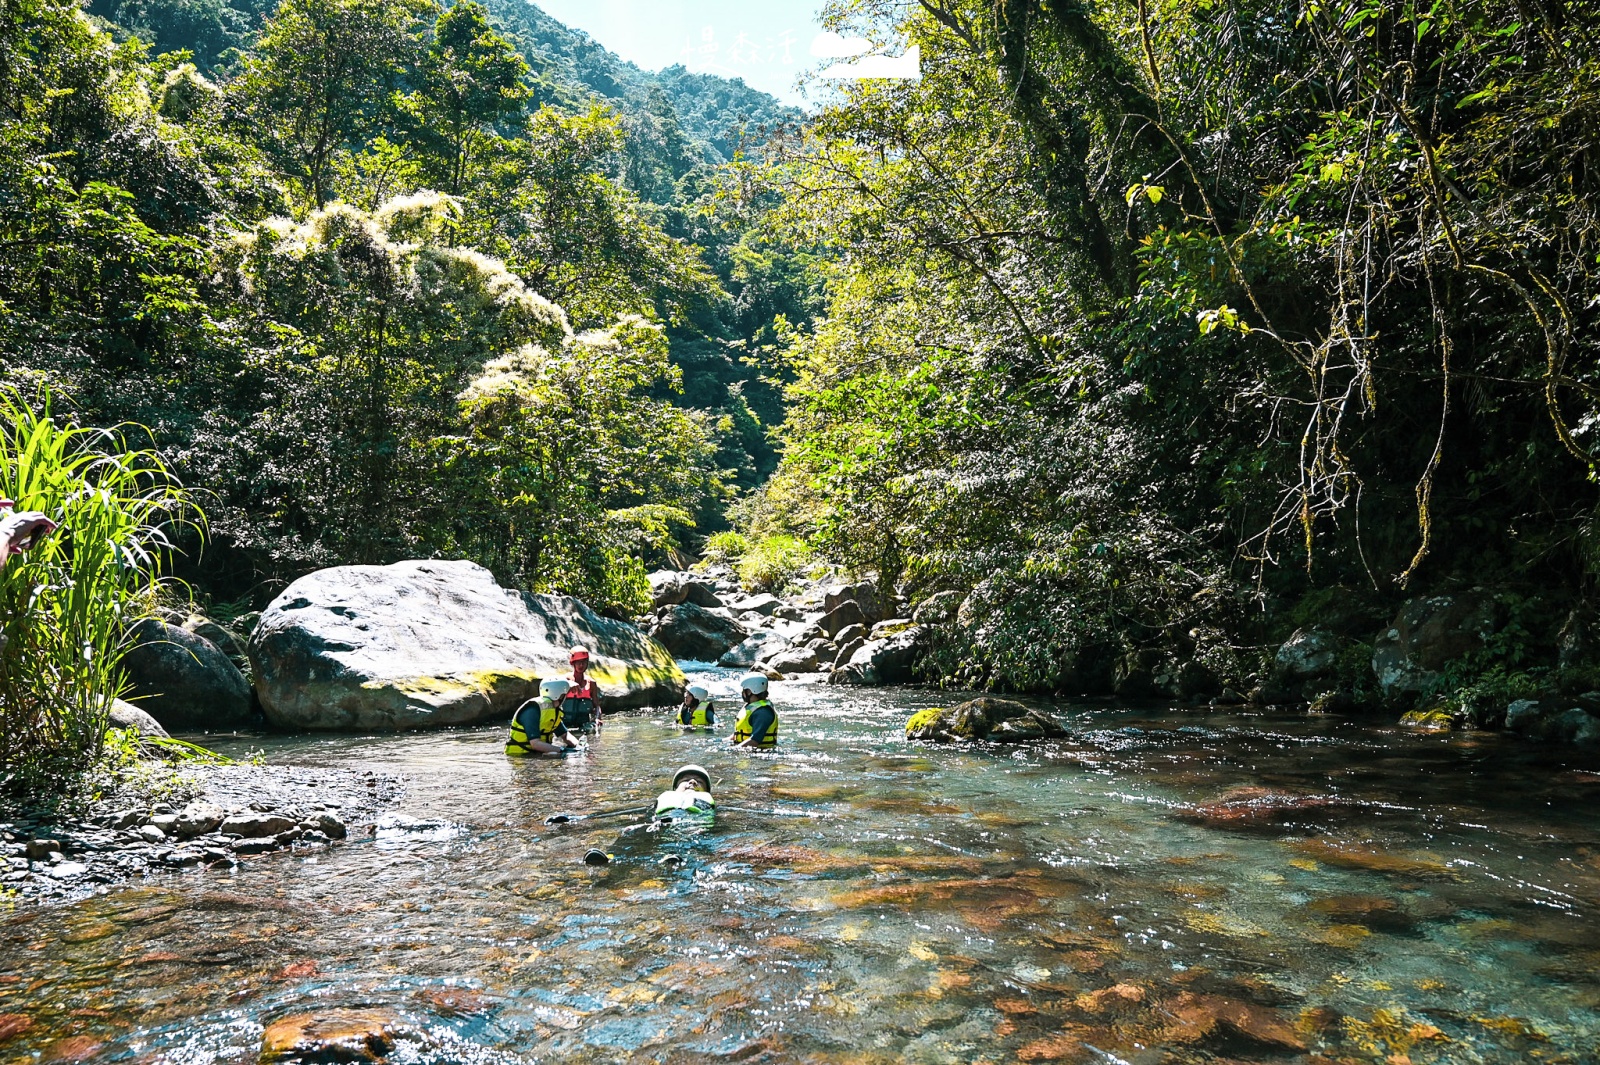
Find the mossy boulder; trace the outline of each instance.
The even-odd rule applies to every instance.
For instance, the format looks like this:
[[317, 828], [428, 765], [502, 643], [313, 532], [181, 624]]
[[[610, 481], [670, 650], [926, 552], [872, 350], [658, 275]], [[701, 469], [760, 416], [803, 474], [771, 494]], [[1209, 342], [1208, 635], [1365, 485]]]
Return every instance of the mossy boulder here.
[[602, 617], [573, 597], [524, 593], [499, 587], [489, 570], [467, 561], [409, 561], [387, 566], [344, 566], [318, 571], [294, 582], [265, 610], [247, 646], [260, 700], [269, 723], [289, 729], [384, 731], [419, 729], [507, 720], [518, 705], [535, 694], [541, 678], [566, 674], [570, 648], [578, 644], [591, 650], [590, 675], [600, 687], [606, 709], [675, 703], [685, 678], [666, 649], [630, 624]]
[[1067, 729], [1051, 715], [1012, 700], [984, 697], [950, 707], [925, 709], [914, 714], [906, 723], [907, 739], [938, 742], [978, 741], [1015, 742], [1067, 736]]
[[1434, 707], [1428, 709], [1414, 710], [1403, 715], [1399, 723], [1403, 726], [1427, 730], [1450, 730], [1456, 726], [1456, 717], [1445, 707]]

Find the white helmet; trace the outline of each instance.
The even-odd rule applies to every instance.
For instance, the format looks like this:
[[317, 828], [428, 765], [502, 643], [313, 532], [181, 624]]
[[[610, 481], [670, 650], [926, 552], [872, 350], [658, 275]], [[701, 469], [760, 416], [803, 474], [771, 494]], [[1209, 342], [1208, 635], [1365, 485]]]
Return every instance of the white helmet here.
[[570, 682], [562, 678], [552, 678], [541, 681], [539, 691], [540, 697], [558, 700], [564, 697], [571, 688]]
[[768, 679], [764, 674], [753, 672], [743, 676], [740, 681], [741, 691], [747, 691], [757, 696], [765, 695], [768, 691]]
[[709, 697], [709, 693], [707, 688], [702, 685], [694, 684], [687, 687], [687, 693], [691, 696], [698, 702], [705, 702]]

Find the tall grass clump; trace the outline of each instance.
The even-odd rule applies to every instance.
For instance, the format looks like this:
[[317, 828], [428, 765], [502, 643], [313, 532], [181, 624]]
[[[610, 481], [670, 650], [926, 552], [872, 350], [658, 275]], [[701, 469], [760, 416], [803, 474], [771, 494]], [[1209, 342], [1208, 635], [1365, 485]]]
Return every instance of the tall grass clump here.
[[0, 389], [0, 494], [15, 501], [18, 510], [43, 511], [60, 526], [26, 555], [12, 557], [0, 571], [0, 802], [46, 802], [70, 792], [100, 756], [111, 703], [126, 687], [122, 665], [130, 623], [147, 614], [177, 527], [197, 528], [203, 517], [157, 451], [130, 446], [125, 435], [141, 426], [109, 430], [69, 425], [55, 416], [48, 392], [30, 403], [14, 390]]
[[774, 534], [751, 542], [736, 565], [741, 584], [750, 591], [777, 592], [794, 579], [815, 558], [812, 549], [805, 541], [787, 534]]

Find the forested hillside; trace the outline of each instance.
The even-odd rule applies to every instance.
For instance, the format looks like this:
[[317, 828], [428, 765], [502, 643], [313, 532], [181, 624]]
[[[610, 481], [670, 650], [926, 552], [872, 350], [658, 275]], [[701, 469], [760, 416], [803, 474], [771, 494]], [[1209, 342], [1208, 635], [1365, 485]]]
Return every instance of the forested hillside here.
[[756, 143], [796, 116], [759, 92], [678, 71], [648, 76], [528, 7], [441, 6], [424, 0], [296, 0], [274, 5], [129, 0], [93, 6], [32, 0], [7, 7], [0, 30], [5, 159], [0, 196], [0, 341], [7, 382], [32, 395], [48, 389], [85, 424], [144, 424], [184, 481], [207, 494], [208, 544], [191, 543], [181, 571], [202, 596], [247, 606], [311, 567], [442, 553], [476, 558], [516, 585], [566, 590], [620, 610], [641, 604], [643, 563], [722, 524], [726, 500], [758, 483], [777, 461], [767, 432], [782, 418], [779, 393], [765, 382], [774, 327], [810, 314], [804, 255], [771, 247], [758, 225], [768, 201], [745, 195], [740, 138]]
[[[318, 565], [438, 554], [479, 559], [521, 586], [571, 591], [623, 612], [644, 605], [643, 568], [733, 522], [712, 552], [745, 555], [751, 579], [777, 585], [815, 558], [876, 575], [914, 605], [943, 590], [962, 603], [922, 661], [929, 679], [984, 688], [1271, 698], [1274, 648], [1295, 628], [1314, 629], [1335, 666], [1290, 695], [1374, 698], [1373, 640], [1408, 599], [1451, 594], [1459, 647], [1406, 700], [1446, 690], [1489, 699], [1600, 688], [1594, 649], [1596, 380], [1595, 13], [1586, 6], [1260, 2], [1174, 4], [845, 0], [830, 7], [833, 28], [920, 47], [922, 80], [849, 82], [807, 122], [739, 84], [672, 71], [646, 75], [517, 1], [287, 0], [272, 9], [245, 1], [97, 0], [94, 20], [55, 0], [25, 0], [5, 8], [0, 340], [9, 383], [56, 389], [82, 420], [146, 424], [187, 483], [209, 492], [210, 543], [184, 570], [202, 593], [243, 603]], [[768, 432], [782, 420], [782, 463]]]
[[1432, 688], [1482, 681], [1504, 698], [1558, 687], [1572, 695], [1595, 687], [1588, 603], [1600, 565], [1595, 519], [1597, 255], [1596, 9], [1587, 4], [1279, 2], [1061, 4], [1050, 0], [926, 0], [904, 7], [857, 0], [832, 6], [837, 28], [920, 46], [922, 81], [846, 83], [839, 100], [812, 123], [781, 177], [792, 238], [828, 247], [827, 311], [790, 352], [798, 375], [784, 461], [756, 527], [801, 533], [826, 552], [903, 583], [913, 600], [943, 588], [970, 593], [929, 671], [966, 685], [1198, 696], [1268, 686], [1272, 649], [1298, 625], [1319, 627], [1342, 649], [1336, 686], [1373, 695], [1372, 642], [1407, 597], [1459, 592], [1455, 661]]

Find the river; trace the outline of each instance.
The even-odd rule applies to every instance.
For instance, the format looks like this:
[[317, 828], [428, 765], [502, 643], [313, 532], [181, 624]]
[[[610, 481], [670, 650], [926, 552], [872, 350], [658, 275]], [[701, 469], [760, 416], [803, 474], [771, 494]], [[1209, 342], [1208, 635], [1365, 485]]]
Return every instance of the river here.
[[[367, 767], [404, 775], [408, 793], [375, 833], [320, 855], [251, 859], [234, 872], [174, 872], [70, 905], [15, 913], [0, 926], [0, 1034], [0, 1061], [255, 1062], [269, 1023], [309, 1012], [388, 1026], [392, 1062], [946, 1062], [1013, 1061], [1600, 1062], [1600, 761], [1484, 734], [1419, 734], [1324, 717], [1057, 707], [1078, 732], [1059, 744], [938, 749], [907, 744], [901, 726], [910, 711], [954, 695], [777, 683], [783, 750], [751, 756], [648, 716], [613, 716], [585, 752], [560, 761], [507, 760], [498, 728], [375, 737], [260, 737], [269, 761]], [[651, 799], [681, 762], [710, 767], [722, 809], [714, 829], [620, 836], [626, 818], [545, 827], [547, 813], [596, 810]], [[610, 866], [591, 869], [580, 858], [593, 845], [616, 855]], [[716, 692], [731, 692], [734, 674], [701, 670]]]

